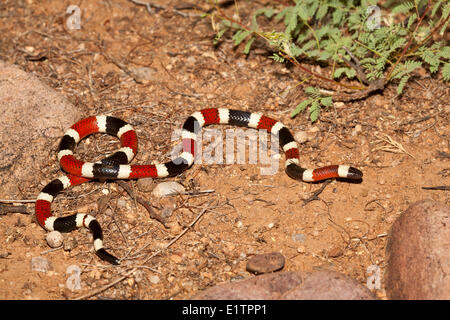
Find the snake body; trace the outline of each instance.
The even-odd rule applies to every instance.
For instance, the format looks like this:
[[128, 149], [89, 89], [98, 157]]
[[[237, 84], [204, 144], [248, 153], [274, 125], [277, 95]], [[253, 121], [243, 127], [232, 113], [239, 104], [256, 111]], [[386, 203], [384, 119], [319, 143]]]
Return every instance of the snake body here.
[[[58, 151], [58, 159], [62, 168], [67, 174], [53, 180], [43, 188], [37, 198], [35, 209], [35, 214], [40, 225], [49, 231], [69, 232], [80, 227], [89, 228], [93, 235], [95, 252], [101, 259], [113, 264], [119, 264], [120, 260], [106, 251], [103, 246], [103, 238], [101, 226], [93, 216], [81, 213], [60, 217], [54, 217], [51, 212], [51, 203], [58, 193], [67, 188], [95, 179], [134, 179], [147, 177], [158, 178], [177, 176], [188, 168], [194, 163], [195, 153], [195, 142], [198, 134], [202, 127], [213, 124], [226, 124], [265, 130], [278, 137], [280, 147], [284, 152], [286, 157], [285, 168], [287, 175], [293, 179], [308, 182], [314, 182], [332, 178], [341, 178], [355, 180], [361, 180], [363, 176], [361, 171], [353, 167], [345, 165], [334, 165], [313, 169], [305, 169], [300, 166], [298, 145], [288, 128], [278, 121], [258, 113], [220, 108], [210, 108], [198, 111], [189, 116], [184, 123], [182, 131], [182, 153], [176, 158], [171, 161], [161, 164], [137, 165], [128, 165], [137, 153], [138, 143], [137, 136], [132, 126], [121, 119], [109, 116], [95, 116], [83, 119], [73, 125], [65, 133], [60, 143]], [[90, 134], [98, 132], [110, 134], [119, 138], [121, 143], [121, 148], [110, 156], [96, 163], [80, 161], [74, 157], [73, 152], [78, 142]]]

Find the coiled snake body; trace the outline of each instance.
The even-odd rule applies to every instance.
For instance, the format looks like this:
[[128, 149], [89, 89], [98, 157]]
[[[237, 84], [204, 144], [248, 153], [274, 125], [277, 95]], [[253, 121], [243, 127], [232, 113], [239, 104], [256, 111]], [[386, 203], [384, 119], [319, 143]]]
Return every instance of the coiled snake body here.
[[[290, 178], [307, 182], [313, 182], [333, 178], [341, 178], [355, 180], [361, 180], [363, 175], [361, 171], [353, 167], [342, 165], [333, 165], [315, 169], [304, 169], [299, 166], [299, 149], [289, 129], [280, 122], [258, 113], [220, 108], [209, 108], [194, 113], [183, 123], [182, 138], [183, 149], [179, 157], [163, 164], [133, 165], [128, 164], [135, 156], [138, 146], [137, 137], [133, 128], [123, 120], [108, 116], [97, 116], [86, 118], [74, 124], [71, 128], [67, 130], [60, 143], [58, 153], [58, 159], [62, 168], [68, 174], [55, 179], [45, 186], [38, 196], [35, 207], [35, 214], [40, 225], [49, 231], [69, 232], [79, 227], [89, 228], [93, 235], [95, 252], [100, 258], [113, 264], [119, 264], [120, 260], [109, 253], [103, 247], [103, 241], [102, 230], [97, 220], [91, 215], [79, 213], [63, 217], [54, 217], [51, 212], [51, 203], [58, 193], [67, 188], [76, 185], [95, 179], [132, 179], [148, 177], [157, 178], [172, 177], [181, 173], [193, 164], [195, 156], [195, 144], [196, 136], [203, 126], [213, 124], [227, 124], [258, 129], [263, 129], [278, 137], [280, 147], [286, 155], [285, 170]], [[80, 161], [73, 156], [73, 151], [80, 140], [95, 132], [105, 133], [116, 136], [121, 140], [121, 148], [110, 156], [96, 163]]]

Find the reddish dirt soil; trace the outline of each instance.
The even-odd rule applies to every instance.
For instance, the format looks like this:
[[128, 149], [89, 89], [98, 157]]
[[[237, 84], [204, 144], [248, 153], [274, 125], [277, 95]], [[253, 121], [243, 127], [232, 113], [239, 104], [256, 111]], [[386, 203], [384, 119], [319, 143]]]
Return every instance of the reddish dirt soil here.
[[[191, 190], [215, 190], [211, 193], [194, 196], [186, 195], [161, 199], [154, 198], [150, 191], [159, 181], [150, 182], [149, 191], [144, 191], [146, 183], [130, 182], [136, 193], [150, 201], [158, 213], [174, 211], [168, 218], [170, 229], [148, 216], [148, 212], [115, 183], [91, 183], [75, 187], [58, 196], [53, 205], [55, 215], [83, 212], [94, 213], [104, 229], [106, 246], [116, 255], [125, 258], [121, 266], [115, 267], [102, 262], [94, 255], [90, 233], [83, 229], [65, 235], [66, 240], [73, 238], [79, 243], [72, 251], [50, 251], [45, 239], [46, 232], [36, 224], [33, 215], [11, 214], [0, 216], [0, 299], [60, 299], [84, 297], [92, 299], [185, 299], [210, 286], [252, 276], [245, 269], [247, 259], [254, 254], [278, 251], [287, 258], [284, 270], [307, 271], [326, 269], [342, 272], [365, 284], [370, 274], [366, 270], [373, 265], [379, 266], [382, 286], [374, 291], [379, 298], [385, 298], [383, 278], [387, 234], [394, 220], [414, 201], [429, 198], [449, 204], [449, 193], [445, 191], [422, 190], [424, 186], [449, 185], [449, 136], [449, 87], [422, 70], [408, 83], [402, 96], [397, 96], [395, 86], [389, 86], [382, 92], [356, 102], [338, 103], [323, 111], [318, 122], [311, 124], [304, 113], [291, 120], [289, 113], [305, 97], [301, 95], [293, 102], [284, 95], [286, 89], [295, 86], [300, 79], [292, 69], [269, 59], [270, 53], [261, 41], [248, 57], [227, 38], [218, 46], [213, 45], [214, 32], [209, 18], [201, 18], [196, 10], [147, 10], [128, 1], [74, 1], [82, 10], [81, 30], [68, 30], [66, 9], [73, 1], [5, 0], [0, 5], [0, 29], [3, 40], [0, 44], [0, 58], [36, 75], [67, 98], [87, 116], [106, 113], [125, 119], [136, 128], [140, 139], [140, 150], [133, 163], [168, 160], [176, 141], [170, 141], [171, 134], [193, 112], [206, 107], [225, 107], [263, 113], [280, 120], [294, 132], [306, 131], [310, 140], [301, 145], [301, 163], [309, 167], [338, 163], [355, 165], [365, 173], [360, 184], [332, 181], [319, 196], [320, 200], [304, 203], [321, 185], [295, 182], [283, 172], [284, 156], [280, 160], [280, 170], [274, 175], [260, 175], [260, 165], [196, 165], [174, 180]], [[76, 153], [83, 159], [98, 159], [118, 147], [117, 141], [110, 137], [96, 135], [79, 144]], [[55, 151], [47, 167], [34, 175], [35, 185], [23, 186], [23, 199], [34, 199], [46, 182], [60, 175]], [[67, 267], [74, 264], [81, 268], [81, 290], [72, 292], [67, 287]], [[54, 269], [46, 273], [31, 271], [30, 259], [39, 255], [50, 260]], [[139, 83], [130, 76], [130, 69], [150, 67], [152, 77]], [[251, 2], [242, 2], [239, 8], [240, 15], [245, 18], [253, 10]], [[168, 248], [163, 248], [194, 221], [205, 207], [200, 219]], [[159, 1], [170, 9], [180, 5], [179, 1]], [[56, 151], [59, 141], [48, 141], [48, 149]], [[381, 139], [389, 139], [398, 143], [397, 147]], [[34, 205], [29, 203], [29, 212], [33, 213]], [[327, 68], [317, 69], [327, 75]], [[232, 7], [224, 10], [233, 15]]]

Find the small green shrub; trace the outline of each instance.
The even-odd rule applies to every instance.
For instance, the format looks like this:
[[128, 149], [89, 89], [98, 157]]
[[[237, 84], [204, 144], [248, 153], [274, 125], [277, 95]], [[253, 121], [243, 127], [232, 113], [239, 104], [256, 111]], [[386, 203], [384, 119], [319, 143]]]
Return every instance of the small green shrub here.
[[[288, 60], [300, 67], [312, 77], [324, 78], [299, 65], [299, 60], [330, 65], [330, 74], [326, 80], [340, 86], [355, 89], [355, 98], [361, 98], [391, 82], [397, 83], [397, 91], [400, 95], [415, 69], [425, 67], [432, 75], [440, 71], [444, 81], [450, 80], [450, 48], [442, 38], [448, 26], [450, 10], [450, 2], [442, 0], [432, 1], [417, 0], [401, 2], [387, 1], [382, 9], [376, 5], [378, 1], [372, 0], [349, 0], [345, 1], [331, 0], [293, 0], [291, 7], [278, 4], [258, 9], [249, 18], [247, 24], [225, 15], [218, 6], [211, 16], [220, 18], [220, 23], [215, 26], [217, 32], [215, 40], [217, 43], [230, 29], [233, 33], [233, 39], [236, 46], [245, 43], [243, 52], [248, 55], [256, 38], [260, 37], [266, 40], [274, 52], [271, 58], [280, 63]], [[297, 106], [291, 116], [295, 116], [309, 105], [312, 122], [317, 120], [319, 105], [331, 105], [332, 101], [327, 99], [324, 104], [317, 96], [313, 98], [311, 89], [307, 89], [308, 99]], [[257, 21], [266, 18], [280, 30], [264, 31]], [[359, 80], [359, 85], [348, 86], [348, 82], [355, 79]], [[366, 95], [360, 93], [368, 91]]]

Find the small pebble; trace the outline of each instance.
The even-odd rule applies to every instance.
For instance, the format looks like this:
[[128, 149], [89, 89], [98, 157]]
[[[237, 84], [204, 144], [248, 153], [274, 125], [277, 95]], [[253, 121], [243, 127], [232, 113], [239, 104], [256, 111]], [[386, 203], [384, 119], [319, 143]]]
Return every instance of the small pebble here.
[[182, 261], [182, 257], [180, 255], [176, 254], [172, 254], [169, 258], [175, 263], [177, 263], [177, 264], [181, 262]]
[[143, 279], [144, 281], [145, 276], [145, 272], [142, 270], [137, 270], [133, 273], [134, 275], [134, 276], [136, 283], [140, 283]]
[[121, 208], [126, 208], [127, 206], [127, 201], [124, 199], [118, 199], [117, 202], [117, 206]]
[[56, 231], [52, 231], [46, 234], [46, 240], [48, 244], [51, 248], [55, 248], [59, 247], [63, 244], [64, 240], [62, 235], [60, 232]]
[[306, 251], [306, 250], [305, 246], [300, 246], [297, 248], [297, 252], [300, 253], [305, 253]]
[[138, 82], [140, 83], [147, 84], [151, 81], [154, 81], [157, 73], [155, 69], [154, 68], [144, 67], [132, 67], [134, 68], [130, 68], [130, 70], [133, 74], [133, 78]]
[[152, 195], [158, 197], [162, 197], [174, 195], [178, 194], [183, 193], [185, 192], [185, 188], [180, 184], [176, 182], [170, 181], [166, 182], [159, 183], [154, 189], [153, 188]]
[[160, 282], [160, 278], [157, 275], [153, 275], [149, 277], [149, 279], [152, 284], [156, 284]]
[[182, 285], [184, 287], [191, 287], [193, 286], [193, 282], [190, 280], [186, 281], [182, 282], [181, 286]]
[[359, 124], [357, 124], [354, 128], [352, 132], [352, 136], [356, 136], [358, 134], [362, 131], [362, 126]]
[[377, 181], [379, 185], [383, 185], [386, 184], [386, 180], [385, 177], [380, 177], [376, 180], [379, 180]]
[[306, 239], [305, 235], [303, 234], [296, 234], [292, 235], [292, 240], [295, 241], [303, 243]]
[[309, 127], [308, 132], [312, 133], [316, 133], [320, 131], [320, 128], [319, 128], [315, 126], [310, 128]]
[[168, 218], [173, 215], [174, 208], [166, 206], [166, 207], [163, 208], [161, 212], [161, 216], [164, 218]]
[[285, 259], [284, 256], [277, 252], [268, 253], [256, 255], [249, 259], [246, 266], [246, 270], [253, 273], [260, 274], [272, 272], [279, 270], [283, 268], [285, 263]]
[[25, 46], [25, 48], [24, 49], [30, 53], [33, 53], [35, 51], [34, 47], [30, 46]]
[[193, 56], [189, 56], [186, 60], [187, 63], [192, 65], [196, 64], [196, 58]]
[[310, 138], [306, 131], [299, 131], [295, 133], [294, 137], [297, 143], [301, 144], [305, 143], [305, 142], [310, 140]]
[[328, 252], [328, 256], [332, 258], [336, 258], [342, 256], [344, 252], [343, 252], [342, 248], [341, 248], [337, 246], [333, 246]]
[[171, 233], [176, 234], [180, 233], [182, 231], [183, 227], [176, 221], [171, 221], [173, 222], [168, 222], [166, 223], [166, 227], [168, 227], [171, 231]]
[[103, 212], [107, 206], [110, 200], [110, 197], [106, 195], [101, 195], [97, 200], [97, 206], [96, 210], [99, 212]]
[[78, 244], [75, 238], [71, 237], [67, 239], [66, 240], [64, 243], [63, 250], [66, 251], [70, 251], [74, 249], [77, 245]]
[[137, 180], [137, 187], [140, 191], [147, 192], [151, 192], [154, 187], [154, 179], [152, 178], [142, 178]]

